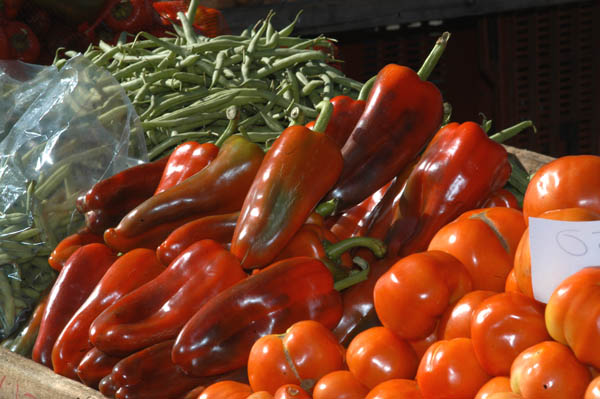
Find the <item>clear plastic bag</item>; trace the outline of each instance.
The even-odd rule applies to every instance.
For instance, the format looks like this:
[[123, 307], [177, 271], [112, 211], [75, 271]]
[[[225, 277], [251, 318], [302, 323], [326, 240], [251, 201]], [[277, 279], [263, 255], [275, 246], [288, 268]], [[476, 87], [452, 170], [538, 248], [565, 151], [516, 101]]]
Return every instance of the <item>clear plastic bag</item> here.
[[139, 118], [122, 88], [109, 72], [96, 66], [82, 56], [71, 58], [59, 71], [53, 66], [46, 67], [26, 64], [18, 61], [0, 61], [0, 173], [0, 340], [14, 333], [55, 277], [55, 272], [48, 266], [47, 257], [60, 240], [83, 226], [83, 218], [75, 209], [75, 199], [101, 179], [112, 175], [128, 167], [147, 161], [147, 151]]

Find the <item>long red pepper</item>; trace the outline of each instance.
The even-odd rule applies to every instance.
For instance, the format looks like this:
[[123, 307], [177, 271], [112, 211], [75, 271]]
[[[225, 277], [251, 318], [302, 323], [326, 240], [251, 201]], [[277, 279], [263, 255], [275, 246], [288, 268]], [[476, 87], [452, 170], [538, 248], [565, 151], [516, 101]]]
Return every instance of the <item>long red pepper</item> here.
[[50, 255], [48, 260], [49, 265], [55, 270], [60, 271], [72, 253], [73, 253], [82, 246], [92, 243], [103, 243], [103, 239], [101, 235], [91, 232], [87, 228], [83, 230], [68, 236], [59, 242]]
[[[365, 108], [366, 102], [359, 99], [355, 100], [348, 96], [340, 95], [332, 98], [330, 102], [333, 106], [333, 111], [324, 133], [332, 138], [341, 149], [350, 135], [361, 116]], [[315, 120], [304, 125], [308, 128], [313, 128], [315, 124]]]
[[79, 380], [88, 386], [97, 389], [100, 382], [103, 378], [111, 373], [112, 369], [122, 358], [108, 355], [94, 347], [84, 354], [76, 370]]

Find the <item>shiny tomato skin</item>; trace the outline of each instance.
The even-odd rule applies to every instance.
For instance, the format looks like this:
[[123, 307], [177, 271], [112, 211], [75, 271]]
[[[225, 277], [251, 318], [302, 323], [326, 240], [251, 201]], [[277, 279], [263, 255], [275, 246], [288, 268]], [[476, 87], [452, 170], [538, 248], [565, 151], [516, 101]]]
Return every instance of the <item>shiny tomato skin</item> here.
[[588, 385], [585, 392], [584, 399], [600, 399], [600, 376], [598, 376], [593, 379]]
[[435, 328], [439, 318], [449, 305], [453, 304], [472, 288], [471, 279], [465, 267], [452, 255], [439, 251], [427, 251], [410, 255], [401, 259], [391, 266], [389, 270], [378, 279], [373, 290], [374, 305], [377, 315], [384, 326], [391, 329], [401, 339], [416, 340], [424, 338], [431, 334]]
[[392, 379], [382, 382], [373, 388], [364, 399], [424, 399], [415, 380], [401, 379]]
[[569, 346], [579, 361], [600, 369], [600, 267], [587, 267], [573, 274], [561, 282], [552, 294], [546, 307], [545, 320], [547, 329], [554, 340]]
[[496, 376], [491, 379], [484, 384], [477, 393], [474, 399], [489, 399], [492, 394], [499, 393], [511, 392], [510, 382], [510, 378], [507, 376]]
[[438, 329], [439, 328], [435, 327], [431, 334], [426, 337], [419, 340], [408, 340], [409, 345], [412, 347], [416, 354], [419, 361], [423, 356], [427, 349], [435, 342], [439, 341], [438, 333]]
[[481, 302], [474, 313], [471, 322], [471, 337], [476, 357], [483, 368], [489, 374], [495, 376], [509, 376], [511, 364], [518, 354], [532, 345], [551, 339], [546, 329], [544, 315], [545, 305], [529, 297], [519, 293], [505, 292], [490, 297]]
[[416, 353], [408, 343], [395, 335], [392, 331], [384, 327], [373, 327], [360, 333], [350, 342], [346, 354], [346, 360], [348, 368], [352, 373], [362, 384], [371, 389], [381, 382], [394, 378], [409, 379], [414, 377], [417, 369], [418, 361]]
[[571, 155], [561, 157], [541, 167], [535, 174], [530, 181], [523, 200], [523, 213], [527, 224], [529, 216], [536, 217], [548, 210], [579, 207], [587, 208], [593, 211], [600, 213], [600, 173], [600, 156], [592, 155]]
[[494, 393], [487, 397], [487, 399], [523, 399], [523, 397], [515, 393], [511, 392], [497, 392], [499, 393]]
[[520, 288], [519, 290], [518, 282], [516, 277], [515, 268], [513, 267], [509, 273], [506, 280], [505, 285], [504, 291], [507, 292], [514, 292], [521, 293]]
[[280, 386], [277, 390], [274, 395], [274, 399], [311, 399], [309, 393], [298, 385], [294, 384], [287, 384]]
[[249, 395], [246, 399], [274, 399], [273, 395], [270, 393], [266, 391], [257, 391], [259, 392], [255, 392]]
[[338, 370], [327, 374], [324, 376], [316, 383], [312, 393], [314, 399], [363, 399], [370, 390], [359, 381], [349, 370]]
[[497, 294], [496, 292], [487, 290], [475, 290], [466, 294], [452, 306], [448, 308], [440, 320], [438, 327], [438, 337], [445, 340], [462, 337], [471, 338], [471, 320], [474, 312], [481, 302], [490, 297]]
[[228, 380], [224, 380], [212, 384], [202, 391], [198, 399], [246, 399], [252, 392], [252, 390], [248, 384]]
[[480, 388], [491, 378], [480, 366], [475, 356], [472, 343], [470, 338], [455, 338], [450, 340], [441, 340], [431, 345], [421, 360], [417, 373], [416, 379], [424, 399], [461, 399], [474, 397]]

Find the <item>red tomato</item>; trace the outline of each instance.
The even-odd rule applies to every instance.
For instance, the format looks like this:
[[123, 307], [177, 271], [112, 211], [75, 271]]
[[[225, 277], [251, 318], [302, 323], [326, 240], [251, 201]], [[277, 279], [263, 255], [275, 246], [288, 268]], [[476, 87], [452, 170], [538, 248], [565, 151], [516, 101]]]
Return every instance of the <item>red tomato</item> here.
[[466, 293], [471, 291], [471, 280], [465, 267], [453, 256], [440, 251], [428, 251], [410, 255], [401, 259], [377, 280], [373, 293], [374, 304], [377, 315], [384, 326], [390, 329], [401, 338], [412, 340], [422, 339], [432, 333], [439, 318], [449, 305], [454, 303]]
[[344, 368], [344, 348], [338, 343], [336, 338], [331, 331], [318, 322], [310, 320], [296, 322], [282, 335], [270, 335], [264, 336], [257, 340], [252, 347], [248, 360], [247, 368], [250, 385], [254, 391], [264, 390], [274, 394], [279, 387], [285, 384], [297, 384], [310, 391], [317, 380], [330, 372]]
[[585, 392], [584, 399], [600, 399], [600, 377], [595, 377], [589, 384]]
[[522, 293], [519, 288], [517, 279], [516, 277], [515, 268], [513, 267], [509, 273], [506, 280], [505, 285], [504, 291], [507, 292], [513, 292]]
[[566, 278], [553, 292], [546, 307], [545, 318], [547, 329], [553, 339], [570, 347], [579, 361], [600, 368], [600, 267], [587, 267]]
[[234, 381], [224, 380], [212, 384], [207, 387], [197, 399], [246, 399], [252, 392], [252, 391], [249, 385]]
[[522, 396], [512, 392], [501, 392], [497, 393], [494, 393], [490, 395], [487, 399], [523, 399], [523, 397]]
[[546, 341], [530, 347], [519, 354], [515, 359], [511, 367], [510, 379], [512, 391], [520, 395], [525, 399], [553, 399], [582, 398], [591, 378], [588, 370], [583, 364], [579, 363], [569, 348], [555, 341]]
[[502, 188], [492, 193], [484, 203], [482, 207], [486, 208], [497, 207], [505, 207], [517, 209], [521, 208], [517, 199], [513, 193], [506, 189]]
[[510, 382], [510, 378], [506, 376], [496, 376], [484, 384], [477, 393], [474, 399], [489, 399], [492, 394], [499, 393], [507, 393], [511, 392]]
[[266, 391], [257, 391], [259, 392], [255, 392], [249, 395], [246, 399], [274, 399], [273, 395], [270, 393]]
[[573, 155], [559, 158], [541, 167], [532, 178], [525, 193], [523, 204], [523, 213], [527, 224], [530, 216], [536, 217], [549, 210], [579, 207], [588, 209], [600, 213], [600, 173], [600, 156], [590, 155]]
[[346, 361], [349, 369], [356, 378], [364, 385], [371, 389], [381, 382], [394, 378], [409, 379], [414, 377], [418, 363], [417, 356], [411, 346], [405, 341], [399, 338], [390, 330], [384, 327], [373, 327], [358, 334], [349, 344], [346, 355]]
[[508, 376], [512, 362], [520, 352], [533, 345], [550, 339], [545, 325], [544, 314], [544, 305], [531, 298], [519, 293], [508, 292], [497, 294], [486, 299], [476, 308], [471, 321], [471, 337], [475, 354], [481, 365], [488, 374], [496, 376]]
[[471, 339], [467, 338], [457, 338], [449, 340], [442, 340], [431, 345], [420, 362], [416, 378], [424, 399], [461, 399], [474, 397], [478, 391], [491, 377], [482, 369], [475, 356]]
[[418, 385], [415, 380], [401, 379], [392, 379], [381, 383], [374, 387], [368, 394], [365, 399], [422, 399], [423, 397], [419, 389]]
[[471, 338], [471, 321], [473, 313], [482, 301], [496, 294], [494, 291], [476, 290], [466, 294], [455, 304], [446, 311], [440, 320], [438, 328], [438, 337], [445, 340], [462, 337]]
[[363, 399], [368, 392], [368, 388], [362, 384], [360, 382], [349, 370], [338, 370], [325, 375], [317, 382], [312, 393], [314, 399]]
[[526, 227], [521, 212], [515, 209], [498, 207], [470, 211], [462, 215], [454, 221], [441, 228], [435, 235], [429, 245], [428, 250], [440, 250], [453, 255], [464, 264], [472, 277], [473, 289], [491, 290], [498, 292], [504, 291], [505, 281], [513, 265], [514, 255], [519, 241]]
[[274, 395], [274, 399], [311, 399], [310, 395], [302, 388], [295, 384], [286, 384], [279, 387], [276, 391]]
[[[528, 227], [523, 234], [518, 246], [514, 262], [514, 270], [519, 290], [526, 295], [533, 298], [533, 291], [531, 279], [531, 259], [529, 239], [529, 231]], [[566, 208], [547, 211], [536, 217], [554, 220], [573, 221], [587, 221], [600, 220], [600, 214], [585, 208]]]
[[429, 336], [419, 340], [411, 340], [407, 341], [413, 349], [417, 355], [417, 358], [420, 360], [428, 348], [435, 342], [439, 341], [438, 332], [438, 328], [436, 327]]

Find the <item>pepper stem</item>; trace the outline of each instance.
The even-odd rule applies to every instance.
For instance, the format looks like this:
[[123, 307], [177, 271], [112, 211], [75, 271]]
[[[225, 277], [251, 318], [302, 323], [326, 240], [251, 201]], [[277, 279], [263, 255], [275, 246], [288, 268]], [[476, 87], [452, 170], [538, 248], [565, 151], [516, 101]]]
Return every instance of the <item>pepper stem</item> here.
[[239, 110], [237, 106], [233, 105], [228, 107], [226, 111], [226, 116], [229, 121], [227, 126], [225, 130], [217, 140], [214, 144], [218, 147], [222, 147], [221, 146], [226, 139], [234, 133], [238, 126], [239, 114]]
[[363, 281], [367, 280], [370, 272], [370, 267], [367, 263], [366, 267], [359, 271], [354, 272], [342, 279], [335, 282], [334, 285], [334, 289], [339, 292], [349, 287], [357, 284]]
[[366, 101], [375, 82], [378, 75], [376, 75], [372, 77], [366, 82], [365, 82], [361, 89], [357, 98], [357, 100], [359, 100]]
[[421, 80], [426, 81], [429, 77], [442, 55], [447, 45], [447, 43], [450, 37], [451, 36], [449, 32], [444, 32], [437, 40], [432, 50], [425, 60], [423, 64], [417, 73], [421, 79]]
[[337, 207], [338, 202], [335, 198], [330, 200], [326, 201], [319, 204], [317, 206], [315, 209], [315, 212], [324, 218], [333, 215]]
[[505, 129], [490, 136], [489, 138], [499, 143], [502, 143], [518, 134], [522, 131], [530, 127], [534, 129], [534, 133], [537, 133], [535, 126], [531, 120], [527, 120], [519, 123], [511, 127]]
[[353, 237], [328, 245], [326, 249], [326, 253], [329, 259], [336, 260], [344, 253], [356, 247], [365, 247], [372, 251], [377, 258], [382, 258], [386, 252], [386, 245], [381, 240], [370, 237]]
[[318, 132], [323, 133], [326, 129], [330, 119], [333, 112], [333, 105], [328, 101], [323, 100], [315, 107], [321, 112], [316, 120], [312, 130]]

